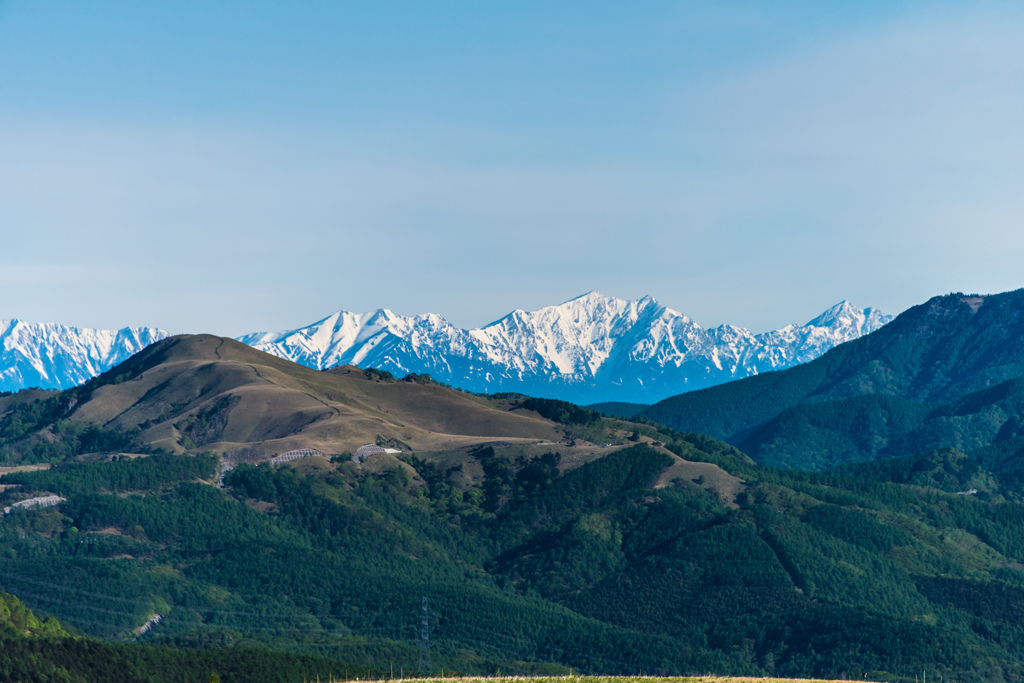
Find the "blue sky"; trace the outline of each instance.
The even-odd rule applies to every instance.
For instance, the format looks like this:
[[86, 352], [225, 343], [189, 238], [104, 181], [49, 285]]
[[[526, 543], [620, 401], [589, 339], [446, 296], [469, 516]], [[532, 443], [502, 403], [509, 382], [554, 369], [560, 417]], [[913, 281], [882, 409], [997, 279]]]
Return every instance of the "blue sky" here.
[[0, 2], [0, 317], [104, 327], [144, 324], [171, 330], [228, 334], [298, 327], [340, 308], [359, 311], [385, 306], [403, 314], [436, 311], [460, 326], [480, 326], [516, 308], [535, 309], [592, 290], [630, 299], [649, 294], [707, 326], [728, 322], [759, 331], [805, 321], [841, 299], [894, 312], [948, 291], [995, 292], [1024, 287], [1024, 9], [1019, 3], [603, 2], [78, 2]]

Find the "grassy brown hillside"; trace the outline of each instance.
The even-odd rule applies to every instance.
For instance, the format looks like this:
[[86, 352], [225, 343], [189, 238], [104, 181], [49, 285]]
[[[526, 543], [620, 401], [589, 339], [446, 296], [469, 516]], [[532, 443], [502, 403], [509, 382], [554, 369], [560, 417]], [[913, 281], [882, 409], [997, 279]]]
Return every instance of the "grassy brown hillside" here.
[[493, 440], [534, 442], [561, 440], [562, 434], [554, 423], [526, 410], [510, 412], [508, 403], [479, 397], [432, 384], [397, 381], [347, 366], [324, 373], [272, 356], [235, 341], [210, 335], [183, 335], [159, 342], [87, 385], [82, 399], [71, 408], [70, 420], [124, 430], [140, 429], [136, 444], [173, 452], [200, 449], [221, 453], [246, 448], [269, 456], [298, 448], [314, 448], [328, 454], [348, 453], [367, 443], [386, 442], [416, 450], [450, 449]]

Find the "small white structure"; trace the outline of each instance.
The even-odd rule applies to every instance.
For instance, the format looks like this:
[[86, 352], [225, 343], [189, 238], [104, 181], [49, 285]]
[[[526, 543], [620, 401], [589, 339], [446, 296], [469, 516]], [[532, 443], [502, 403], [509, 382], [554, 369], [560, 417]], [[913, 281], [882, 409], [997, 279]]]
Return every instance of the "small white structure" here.
[[3, 509], [3, 514], [7, 514], [14, 508], [53, 507], [67, 500], [61, 496], [53, 495], [49, 496], [45, 496], [27, 499], [8, 506]]
[[402, 452], [396, 449], [386, 448], [373, 444], [368, 444], [357, 449], [353, 457], [353, 461], [358, 462], [362, 462], [368, 457], [377, 453], [382, 453], [397, 454]]
[[272, 458], [269, 462], [271, 466], [278, 466], [288, 462], [308, 457], [319, 457], [327, 459], [327, 456], [317, 450], [306, 448], [287, 452]]

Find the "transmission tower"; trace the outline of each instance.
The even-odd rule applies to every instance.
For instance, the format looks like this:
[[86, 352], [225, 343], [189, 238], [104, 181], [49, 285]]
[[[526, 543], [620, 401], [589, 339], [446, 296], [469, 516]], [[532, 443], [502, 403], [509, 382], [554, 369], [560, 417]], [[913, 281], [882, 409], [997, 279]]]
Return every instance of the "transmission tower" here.
[[419, 664], [419, 670], [421, 674], [428, 674], [432, 673], [432, 669], [429, 636], [429, 612], [427, 598], [425, 595], [422, 599], [422, 609], [420, 635]]

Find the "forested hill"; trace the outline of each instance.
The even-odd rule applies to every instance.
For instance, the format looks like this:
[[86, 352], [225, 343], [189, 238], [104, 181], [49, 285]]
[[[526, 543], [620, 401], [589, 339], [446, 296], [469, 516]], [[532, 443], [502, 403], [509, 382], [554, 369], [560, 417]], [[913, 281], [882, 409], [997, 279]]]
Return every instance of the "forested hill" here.
[[872, 680], [908, 681], [921, 670], [963, 681], [1013, 681], [1024, 674], [1024, 627], [1017, 616], [1024, 601], [1024, 507], [1017, 494], [960, 452], [948, 451], [886, 462], [884, 467], [817, 474], [780, 472], [758, 467], [733, 448], [712, 439], [594, 417], [590, 410], [542, 410], [637, 444], [598, 452], [560, 444], [542, 452], [502, 443], [403, 456], [379, 453], [362, 462], [308, 458], [279, 467], [240, 465], [226, 476], [223, 490], [209, 484], [217, 461], [213, 455], [164, 455], [73, 463], [4, 475], [5, 501], [54, 493], [67, 499], [56, 507], [16, 507], [0, 519], [1, 584], [37, 609], [95, 636], [169, 646], [215, 648], [203, 656], [239, 659], [239, 647], [258, 645], [404, 671], [419, 668], [422, 616], [426, 605], [434, 670], [486, 673], [589, 672], [721, 673], [829, 678], [869, 671]]
[[138, 644], [115, 644], [69, 634], [53, 616], [42, 620], [11, 594], [0, 593], [0, 681], [72, 683], [90, 683], [98, 681], [120, 681], [125, 683], [207, 681], [215, 674], [224, 683], [255, 683], [259, 681], [299, 682], [322, 676], [327, 681], [336, 670], [355, 677], [379, 676], [383, 673], [361, 666], [313, 656], [274, 651], [264, 648], [204, 649], [184, 649]]
[[[782, 466], [819, 468], [846, 461], [910, 454], [923, 449], [950, 446], [971, 450], [996, 445], [1003, 427], [1019, 419], [1015, 401], [1005, 397], [1018, 391], [1012, 381], [1024, 376], [1024, 289], [992, 296], [946, 295], [910, 309], [875, 333], [837, 347], [805, 365], [670, 398], [644, 410], [639, 415], [682, 430], [704, 433], [735, 443], [759, 461]], [[1001, 436], [1009, 437], [1012, 425]]]
[[[727, 443], [637, 420], [625, 421], [553, 399], [469, 396], [416, 376], [407, 381], [356, 369], [312, 371], [214, 336], [171, 338], [85, 386], [58, 394], [33, 392], [0, 398], [0, 454], [19, 467], [0, 469], [0, 589], [103, 643], [53, 636], [53, 658], [131, 663], [137, 680], [194, 680], [211, 661], [234, 663], [237, 679], [280, 680], [268, 649], [246, 670], [250, 648], [270, 648], [280, 657], [323, 657], [294, 668], [312, 672], [344, 662], [396, 672], [430, 668], [469, 673], [707, 673], [839, 678], [867, 671], [872, 679], [906, 682], [923, 670], [959, 681], [1012, 683], [1024, 676], [1024, 545], [1021, 483], [960, 450], [945, 449], [820, 473], [778, 471], [761, 466]], [[261, 457], [228, 461], [239, 447], [283, 448], [316, 438], [322, 454], [274, 464]], [[951, 419], [994, 401], [1010, 411], [1018, 394], [996, 387], [946, 406]], [[354, 460], [347, 444], [373, 433], [402, 446]], [[12, 668], [42, 651], [16, 632], [2, 646]], [[425, 615], [430, 647], [420, 650]]]

